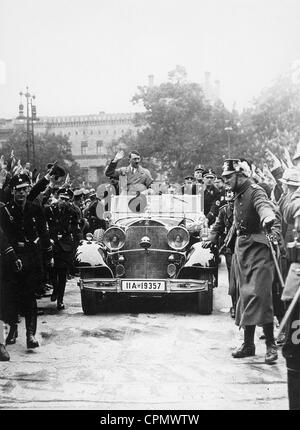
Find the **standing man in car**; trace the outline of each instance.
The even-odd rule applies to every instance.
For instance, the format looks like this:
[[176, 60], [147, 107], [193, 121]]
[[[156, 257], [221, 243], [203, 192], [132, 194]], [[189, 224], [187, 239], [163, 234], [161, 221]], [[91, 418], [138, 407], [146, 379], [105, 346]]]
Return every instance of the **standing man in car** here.
[[125, 187], [125, 191], [130, 194], [134, 194], [138, 191], [141, 192], [150, 188], [152, 183], [153, 183], [153, 179], [148, 169], [144, 168], [140, 165], [141, 157], [138, 152], [133, 150], [129, 154], [129, 165], [125, 167], [117, 168], [117, 165], [120, 160], [124, 158], [124, 151], [121, 150], [116, 154], [114, 158], [109, 164], [106, 169], [105, 173], [107, 177], [114, 179], [119, 179], [120, 187], [120, 193]]

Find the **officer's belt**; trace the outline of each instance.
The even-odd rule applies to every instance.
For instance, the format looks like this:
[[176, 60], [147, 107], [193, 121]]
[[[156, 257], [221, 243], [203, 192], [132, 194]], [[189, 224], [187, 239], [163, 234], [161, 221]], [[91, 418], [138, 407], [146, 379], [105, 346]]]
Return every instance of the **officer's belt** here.
[[259, 230], [255, 231], [249, 231], [245, 229], [238, 229], [236, 230], [236, 234], [238, 237], [242, 236], [246, 236], [254, 234], [258, 234], [263, 233]]
[[17, 242], [16, 245], [18, 251], [21, 251], [26, 249], [31, 248], [35, 249], [37, 245], [36, 244], [34, 241], [26, 241], [24, 242]]

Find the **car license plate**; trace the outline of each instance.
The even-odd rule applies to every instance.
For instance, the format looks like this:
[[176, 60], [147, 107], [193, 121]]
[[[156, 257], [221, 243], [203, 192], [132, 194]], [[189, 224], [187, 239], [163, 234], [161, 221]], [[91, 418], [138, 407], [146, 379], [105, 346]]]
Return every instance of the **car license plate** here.
[[147, 291], [151, 292], [156, 291], [164, 291], [165, 289], [165, 281], [159, 281], [155, 280], [151, 281], [147, 280], [122, 280], [121, 287], [122, 291]]

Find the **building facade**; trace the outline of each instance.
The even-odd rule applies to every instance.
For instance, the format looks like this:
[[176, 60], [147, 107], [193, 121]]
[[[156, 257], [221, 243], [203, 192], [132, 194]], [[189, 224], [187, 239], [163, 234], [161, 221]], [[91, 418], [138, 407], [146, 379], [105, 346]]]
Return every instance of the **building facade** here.
[[119, 113], [109, 114], [101, 112], [97, 115], [90, 115], [46, 117], [40, 117], [34, 128], [35, 134], [40, 134], [49, 133], [68, 137], [71, 143], [72, 155], [81, 168], [83, 177], [85, 181], [91, 184], [97, 184], [103, 173], [109, 159], [113, 157], [116, 149], [115, 142], [127, 133], [136, 133], [136, 128], [133, 123], [135, 113]]

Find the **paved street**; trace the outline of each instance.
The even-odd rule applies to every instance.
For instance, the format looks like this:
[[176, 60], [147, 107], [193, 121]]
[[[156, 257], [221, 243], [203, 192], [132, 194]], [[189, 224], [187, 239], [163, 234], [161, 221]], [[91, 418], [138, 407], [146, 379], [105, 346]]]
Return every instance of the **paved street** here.
[[272, 366], [264, 364], [265, 344], [257, 338], [263, 333], [259, 329], [256, 334], [257, 356], [238, 360], [231, 357], [231, 351], [242, 342], [242, 335], [229, 315], [230, 298], [227, 294], [227, 275], [223, 259], [220, 270], [219, 288], [214, 291], [214, 310], [212, 315], [204, 316], [194, 312], [192, 303], [180, 304], [176, 303], [140, 302], [113, 309], [107, 309], [95, 316], [86, 316], [82, 313], [79, 289], [76, 278], [68, 282], [65, 298], [66, 310], [58, 313], [48, 297], [38, 301], [39, 308], [44, 309], [44, 315], [38, 317], [38, 339], [42, 346], [31, 352], [26, 350], [24, 320], [20, 323], [19, 336], [16, 344], [8, 347], [12, 361], [0, 363], [0, 409], [96, 409], [101, 410], [124, 409], [184, 409], [288, 409], [285, 362], [280, 351], [278, 363]]

